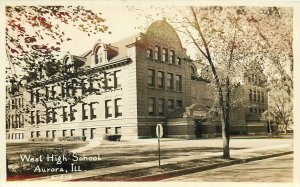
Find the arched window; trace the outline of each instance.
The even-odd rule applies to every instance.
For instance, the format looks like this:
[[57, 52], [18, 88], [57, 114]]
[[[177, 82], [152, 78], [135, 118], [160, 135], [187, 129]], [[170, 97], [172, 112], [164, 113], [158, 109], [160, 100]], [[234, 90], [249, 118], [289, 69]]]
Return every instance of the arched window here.
[[68, 72], [69, 68], [68, 69], [69, 62], [67, 62], [71, 59], [70, 58], [69, 56], [65, 58], [64, 62], [65, 72]]
[[191, 74], [194, 75], [196, 74], [196, 71], [194, 67], [192, 65], [191, 68]]
[[97, 64], [101, 63], [103, 58], [103, 54], [101, 50], [99, 49], [102, 47], [98, 46], [97, 46], [95, 50], [95, 54], [94, 52], [95, 56], [94, 54], [95, 58], [95, 64]]

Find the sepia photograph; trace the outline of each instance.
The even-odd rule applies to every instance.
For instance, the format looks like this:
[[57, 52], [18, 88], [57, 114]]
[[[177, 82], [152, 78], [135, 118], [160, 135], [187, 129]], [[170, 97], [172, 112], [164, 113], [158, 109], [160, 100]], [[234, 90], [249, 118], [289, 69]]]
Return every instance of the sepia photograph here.
[[203, 5], [198, 1], [170, 3], [126, 1], [85, 1], [81, 4], [66, 2], [60, 4], [8, 3], [4, 5], [5, 17], [5, 54], [4, 58], [5, 80], [5, 102], [6, 138], [6, 181], [25, 182], [41, 181], [70, 182], [191, 182], [222, 182], [293, 183], [294, 161], [294, 29], [295, 7], [271, 5], [257, 6], [217, 4]]

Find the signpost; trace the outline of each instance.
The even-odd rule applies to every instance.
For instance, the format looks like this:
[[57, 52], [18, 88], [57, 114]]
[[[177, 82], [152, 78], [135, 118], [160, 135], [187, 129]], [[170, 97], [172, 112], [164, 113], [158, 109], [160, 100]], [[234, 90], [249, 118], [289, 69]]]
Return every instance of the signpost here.
[[160, 166], [160, 138], [162, 138], [163, 134], [163, 128], [161, 124], [157, 124], [156, 129], [156, 134], [158, 138], [158, 155], [159, 159], [158, 157], [159, 161], [159, 168]]

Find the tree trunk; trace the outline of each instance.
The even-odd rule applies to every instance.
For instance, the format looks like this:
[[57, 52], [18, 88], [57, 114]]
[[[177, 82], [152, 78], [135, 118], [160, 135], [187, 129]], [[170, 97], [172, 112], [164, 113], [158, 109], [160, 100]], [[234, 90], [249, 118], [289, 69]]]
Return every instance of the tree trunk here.
[[224, 124], [222, 124], [222, 129], [223, 147], [223, 158], [226, 159], [230, 159], [230, 151], [229, 147], [230, 137], [230, 128], [229, 130], [230, 124], [230, 94], [231, 94], [229, 77], [227, 75], [226, 80], [226, 97], [224, 101], [222, 102], [225, 102], [224, 115], [223, 113], [224, 120]]
[[223, 158], [226, 159], [230, 159], [230, 151], [229, 146], [230, 138], [229, 133], [228, 122], [225, 121], [229, 121], [225, 119], [227, 118], [223, 119], [222, 118], [224, 118], [227, 115], [225, 114], [223, 115], [224, 117], [221, 117], [222, 130], [222, 134], [223, 146]]
[[221, 110], [221, 119], [222, 131], [223, 149], [223, 158], [226, 159], [230, 159], [230, 154], [229, 143], [230, 139], [229, 124], [229, 102], [228, 98], [230, 94], [229, 89], [227, 89], [226, 100], [224, 101], [222, 89], [218, 86], [219, 103]]
[[288, 124], [285, 124], [285, 134], [287, 134], [288, 126]]

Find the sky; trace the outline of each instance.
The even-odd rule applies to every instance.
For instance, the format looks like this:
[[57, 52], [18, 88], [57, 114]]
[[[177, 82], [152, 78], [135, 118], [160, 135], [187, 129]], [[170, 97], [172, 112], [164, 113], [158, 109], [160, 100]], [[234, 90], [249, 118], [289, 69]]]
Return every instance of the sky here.
[[[109, 28], [112, 34], [104, 33], [99, 33], [95, 35], [87, 36], [87, 34], [82, 32], [75, 28], [71, 26], [66, 26], [67, 30], [66, 35], [67, 33], [72, 40], [64, 43], [61, 47], [62, 51], [62, 56], [68, 52], [75, 55], [79, 55], [92, 48], [95, 43], [99, 40], [105, 43], [113, 43], [117, 41], [121, 40], [129, 36], [132, 36], [141, 32], [144, 32], [147, 27], [152, 23], [152, 20], [160, 20], [164, 18], [162, 13], [158, 13], [158, 10], [153, 6], [149, 7], [145, 6], [138, 6], [110, 5], [102, 5], [100, 6], [86, 6], [86, 9], [90, 9], [96, 12], [101, 12], [104, 19], [106, 19], [105, 23]], [[181, 39], [182, 44], [183, 42], [183, 47], [187, 48], [188, 54], [193, 57], [196, 55], [191, 46], [188, 46], [185, 44], [183, 39]], [[173, 15], [176, 9], [169, 9], [169, 15]], [[151, 18], [148, 16], [151, 15]], [[80, 44], [80, 47], [77, 45]]]
[[109, 28], [112, 34], [104, 33], [99, 33], [95, 35], [91, 35], [90, 37], [86, 34], [71, 26], [66, 26], [68, 29], [67, 33], [72, 40], [64, 43], [61, 47], [62, 53], [66, 53], [68, 50], [72, 54], [79, 55], [92, 48], [95, 43], [100, 39], [103, 43], [113, 43], [117, 41], [140, 32], [135, 28], [143, 24], [141, 19], [139, 22], [136, 18], [135, 13], [131, 12], [124, 6], [95, 6], [93, 7], [87, 7], [87, 9], [91, 9], [96, 12], [101, 12], [104, 19], [106, 19], [105, 23]]

